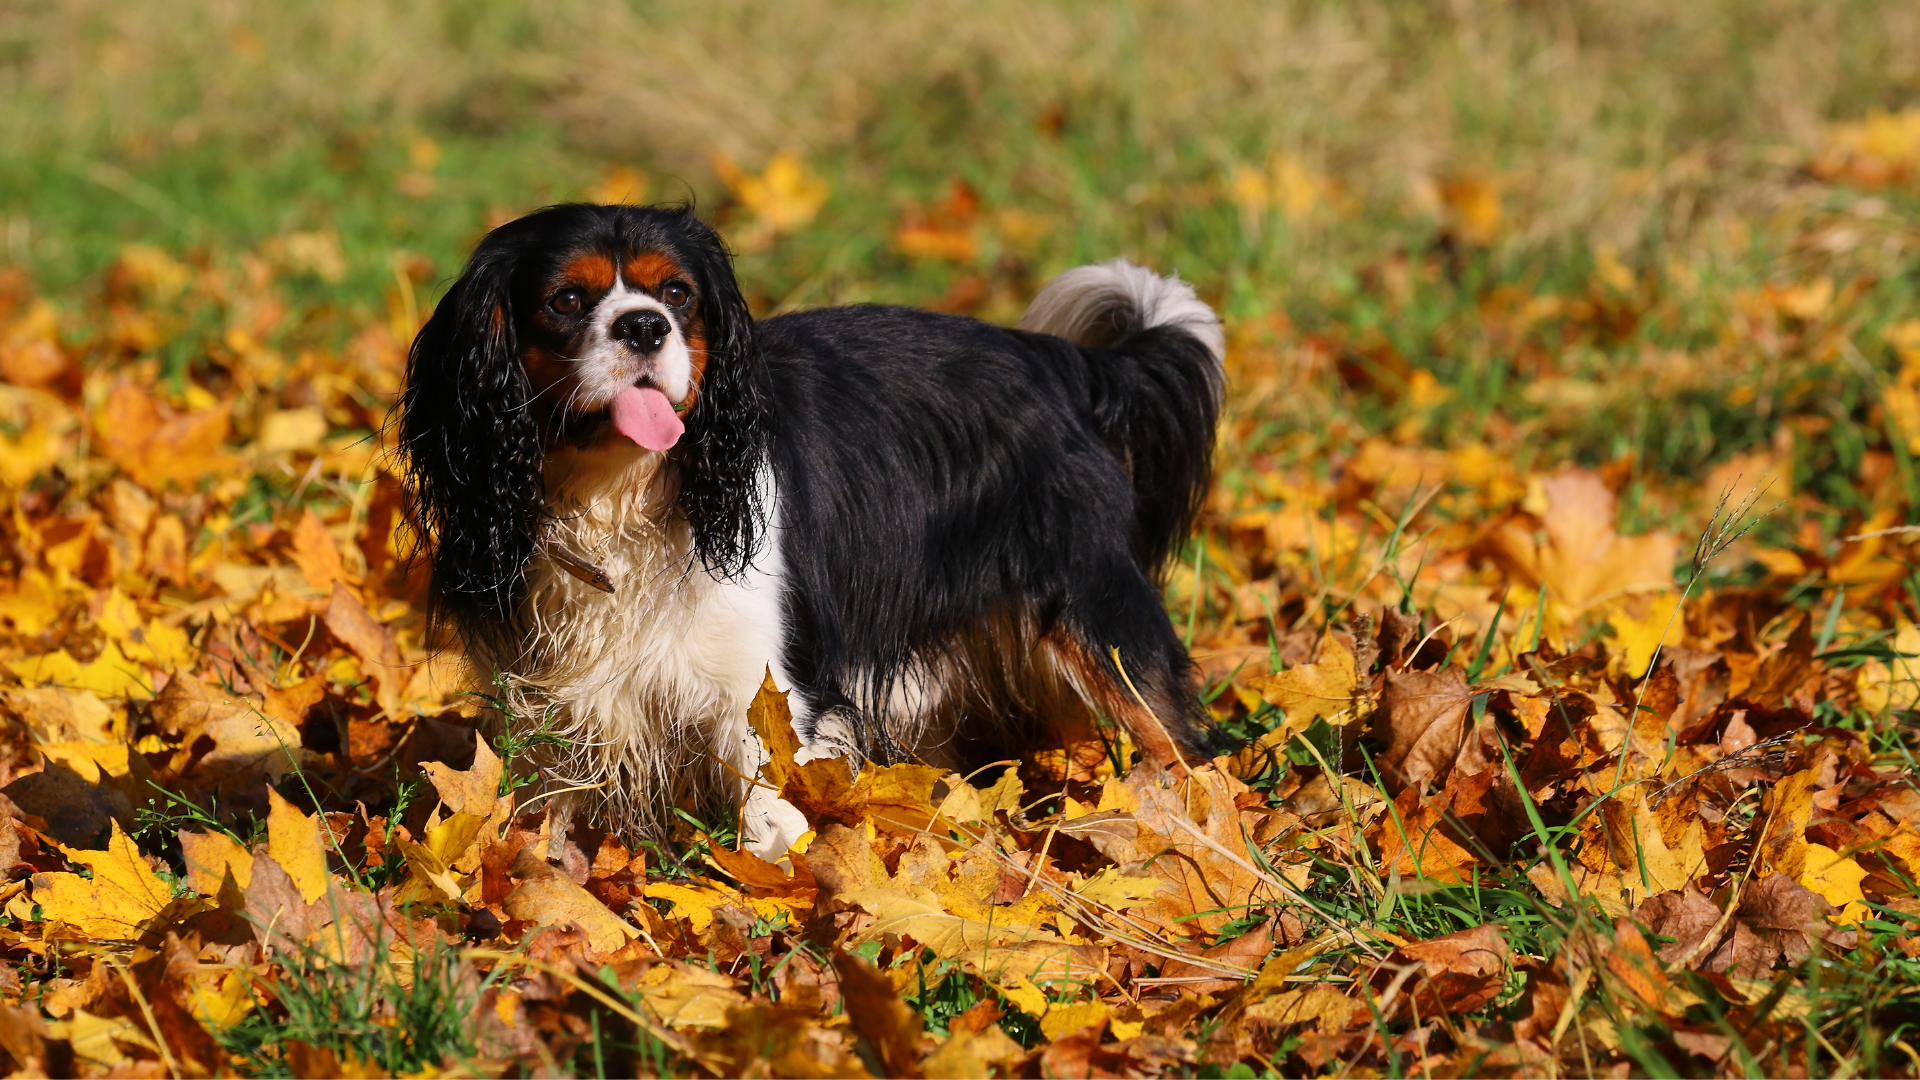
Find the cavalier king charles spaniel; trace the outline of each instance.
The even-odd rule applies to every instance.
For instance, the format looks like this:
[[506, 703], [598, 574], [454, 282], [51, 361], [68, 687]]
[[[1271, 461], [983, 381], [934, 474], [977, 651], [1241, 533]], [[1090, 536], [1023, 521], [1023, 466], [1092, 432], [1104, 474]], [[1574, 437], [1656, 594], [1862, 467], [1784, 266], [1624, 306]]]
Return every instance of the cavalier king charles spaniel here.
[[766, 674], [788, 688], [803, 759], [914, 760], [965, 771], [1012, 755], [1091, 713], [1120, 723], [1147, 756], [1174, 767], [1216, 752], [1186, 652], [1163, 607], [1157, 581], [1187, 535], [1206, 492], [1223, 383], [1221, 323], [1188, 285], [1119, 260], [1066, 271], [1036, 296], [1017, 329], [911, 308], [863, 305], [751, 318], [722, 239], [687, 208], [558, 205], [490, 232], [414, 341], [396, 422], [422, 554], [430, 561], [432, 618], [455, 633], [479, 677], [504, 677], [517, 715], [565, 737], [542, 764], [565, 809], [632, 836], [662, 827], [676, 806], [739, 799], [749, 846], [776, 859], [806, 826], [794, 808], [748, 780], [766, 757], [746, 712]]

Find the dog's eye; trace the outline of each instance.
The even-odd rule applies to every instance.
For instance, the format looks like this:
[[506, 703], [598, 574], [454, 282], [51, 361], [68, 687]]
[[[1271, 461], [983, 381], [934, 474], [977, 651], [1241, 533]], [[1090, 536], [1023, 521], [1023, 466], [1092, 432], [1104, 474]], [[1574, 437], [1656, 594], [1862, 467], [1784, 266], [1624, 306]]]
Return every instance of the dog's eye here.
[[570, 315], [578, 313], [582, 309], [584, 302], [584, 295], [580, 290], [569, 288], [557, 292], [549, 301], [549, 306], [554, 312], [564, 315]]
[[668, 305], [678, 307], [686, 303], [690, 296], [690, 292], [687, 286], [680, 282], [671, 282], [664, 286], [662, 293], [663, 298]]

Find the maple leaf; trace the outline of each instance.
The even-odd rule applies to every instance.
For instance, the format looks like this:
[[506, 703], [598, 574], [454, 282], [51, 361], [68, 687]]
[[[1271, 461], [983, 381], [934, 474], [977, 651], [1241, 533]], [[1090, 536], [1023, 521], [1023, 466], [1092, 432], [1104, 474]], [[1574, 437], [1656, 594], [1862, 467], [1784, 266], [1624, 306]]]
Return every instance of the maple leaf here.
[[82, 851], [61, 847], [66, 859], [91, 871], [90, 879], [73, 873], [40, 873], [32, 877], [32, 895], [48, 920], [67, 923], [87, 937], [106, 940], [137, 940], [153, 926], [164, 924], [177, 913], [170, 887], [149, 867], [129, 837], [113, 821], [108, 845], [104, 851]]
[[13, 591], [0, 597], [0, 616], [9, 620], [20, 634], [27, 637], [37, 637], [58, 621], [67, 606], [66, 594], [58, 587], [50, 576], [36, 568], [28, 567], [22, 571]]
[[155, 490], [172, 483], [187, 485], [203, 476], [230, 471], [239, 460], [221, 449], [229, 432], [229, 406], [221, 405], [203, 411], [174, 416], [167, 415], [158, 404], [133, 382], [123, 381], [114, 385], [93, 424], [101, 453], [142, 486]]
[[833, 957], [834, 972], [840, 977], [842, 996], [850, 1021], [877, 1056], [886, 1076], [894, 1077], [918, 1077], [922, 1075], [919, 1064], [923, 1027], [920, 1017], [896, 994], [891, 983], [863, 959], [845, 952], [836, 952]]
[[831, 192], [828, 185], [808, 171], [798, 155], [791, 150], [783, 150], [770, 158], [759, 175], [746, 172], [728, 155], [716, 151], [711, 160], [715, 173], [731, 191], [734, 197], [754, 218], [753, 224], [737, 241], [744, 250], [757, 250], [766, 246], [777, 236], [803, 226], [815, 217]]
[[488, 822], [509, 807], [499, 794], [504, 765], [483, 736], [474, 740], [474, 754], [472, 763], [467, 770], [456, 770], [441, 762], [424, 762], [421, 767], [448, 810], [458, 814], [466, 814]]
[[291, 556], [311, 589], [321, 592], [330, 592], [335, 582], [351, 582], [338, 547], [326, 527], [309, 507], [304, 511], [292, 537]]
[[1337, 722], [1350, 723], [1354, 717], [1349, 715], [1358, 681], [1353, 655], [1329, 631], [1323, 636], [1317, 661], [1281, 672], [1249, 679], [1246, 685], [1260, 694], [1264, 700], [1285, 710], [1286, 714], [1283, 730], [1289, 735], [1302, 733], [1316, 720], [1324, 718], [1335, 720], [1345, 715], [1346, 719]]
[[729, 1026], [729, 1014], [746, 1003], [746, 998], [735, 990], [733, 980], [717, 973], [679, 963], [668, 963], [656, 966], [640, 979], [636, 988], [647, 1007], [662, 1022], [674, 1028], [720, 1030]]
[[160, 730], [176, 739], [182, 748], [170, 769], [176, 776], [191, 767], [191, 781], [199, 788], [218, 791], [230, 787], [252, 787], [261, 775], [276, 779], [294, 770], [305, 758], [299, 726], [306, 708], [319, 700], [325, 686], [316, 678], [282, 694], [264, 695], [258, 705], [248, 697], [216, 688], [189, 674], [173, 678], [153, 701], [152, 712]]
[[432, 824], [426, 831], [423, 844], [401, 838], [395, 842], [411, 871], [407, 885], [400, 892], [399, 897], [412, 902], [453, 901], [465, 897], [468, 883], [461, 879], [479, 866], [478, 853], [472, 851], [489, 819], [470, 813], [456, 812], [446, 820]]
[[326, 893], [328, 884], [326, 850], [321, 838], [321, 823], [318, 817], [305, 814], [282, 797], [277, 790], [269, 787], [268, 852], [279, 866], [292, 878], [306, 903], [313, 903]]
[[748, 724], [758, 736], [767, 760], [762, 763], [759, 772], [775, 789], [783, 787], [795, 768], [795, 758], [801, 746], [793, 727], [787, 692], [778, 689], [773, 680], [770, 666], [748, 710]]
[[1437, 672], [1389, 671], [1373, 725], [1385, 745], [1379, 760], [1383, 774], [1396, 791], [1402, 787], [1419, 788], [1444, 782], [1460, 750], [1467, 731], [1467, 711], [1474, 696], [1460, 670], [1450, 668]]
[[1507, 522], [1489, 538], [1490, 551], [1530, 588], [1544, 588], [1553, 602], [1577, 613], [1624, 593], [1672, 589], [1678, 541], [1662, 531], [1624, 538], [1615, 532], [1616, 498], [1596, 474], [1572, 468], [1540, 482], [1547, 502], [1541, 520], [1542, 538], [1518, 522]]
[[1813, 941], [1817, 939], [1845, 948], [1853, 947], [1858, 937], [1855, 932], [1835, 927], [1826, 919], [1836, 911], [1825, 898], [1781, 873], [1772, 873], [1743, 889], [1736, 915], [1761, 937], [1777, 947], [1791, 964], [1803, 963], [1811, 953]]
[[1478, 1008], [1495, 998], [1503, 988], [1510, 952], [1503, 930], [1489, 924], [1398, 946], [1387, 962], [1411, 959], [1425, 964], [1424, 977], [1400, 1001], [1423, 1016], [1464, 1014]]
[[523, 850], [513, 868], [513, 875], [522, 879], [501, 903], [508, 916], [539, 926], [577, 925], [586, 933], [590, 947], [598, 953], [616, 952], [628, 939], [640, 936], [640, 931], [611, 911], [590, 893], [528, 850]]
[[244, 894], [252, 878], [253, 855], [226, 833], [199, 833], [183, 831], [179, 833], [188, 888], [200, 894], [218, 898], [221, 908], [230, 910], [244, 907]]
[[[1723, 918], [1723, 913], [1695, 889], [1687, 887], [1649, 897], [1636, 908], [1633, 916], [1654, 933], [1674, 939], [1657, 952], [1663, 962], [1711, 972], [1725, 972], [1749, 979], [1763, 978], [1780, 954], [1780, 949], [1757, 935], [1743, 920]], [[1718, 937], [1708, 937], [1718, 928]]]

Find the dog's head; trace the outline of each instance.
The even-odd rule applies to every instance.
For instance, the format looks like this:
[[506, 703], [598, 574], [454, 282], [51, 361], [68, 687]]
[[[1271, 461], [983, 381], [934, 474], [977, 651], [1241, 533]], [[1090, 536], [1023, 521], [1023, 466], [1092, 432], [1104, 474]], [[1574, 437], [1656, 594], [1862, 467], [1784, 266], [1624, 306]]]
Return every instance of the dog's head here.
[[502, 226], [486, 236], [413, 344], [397, 424], [422, 546], [432, 559], [436, 610], [470, 634], [507, 622], [517, 605], [522, 574], [538, 540], [544, 504], [542, 470], [548, 454], [571, 447], [666, 453], [681, 471], [679, 500], [707, 568], [737, 574], [752, 557], [762, 522], [755, 475], [764, 464], [766, 437], [765, 375], [753, 342], [753, 328], [722, 240], [687, 208], [573, 205], [549, 208]]

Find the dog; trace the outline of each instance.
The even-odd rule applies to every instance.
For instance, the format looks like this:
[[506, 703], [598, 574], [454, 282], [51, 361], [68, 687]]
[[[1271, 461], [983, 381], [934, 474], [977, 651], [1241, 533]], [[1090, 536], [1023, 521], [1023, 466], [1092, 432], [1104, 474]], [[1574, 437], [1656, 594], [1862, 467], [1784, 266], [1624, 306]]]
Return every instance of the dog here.
[[662, 829], [678, 807], [733, 798], [751, 849], [778, 858], [807, 825], [795, 809], [750, 779], [767, 757], [746, 716], [764, 677], [787, 689], [804, 760], [828, 754], [884, 763], [912, 760], [964, 770], [1019, 753], [1066, 716], [1103, 716], [1122, 725], [1145, 755], [1176, 768], [1218, 750], [1195, 691], [1192, 665], [1162, 605], [1158, 583], [1189, 532], [1207, 491], [1224, 381], [1222, 326], [1189, 285], [1119, 260], [1066, 271], [1040, 291], [1016, 329], [912, 308], [864, 305], [751, 317], [722, 238], [688, 208], [564, 204], [539, 211], [489, 232], [414, 340], [395, 421], [419, 552], [430, 564], [430, 623], [456, 635], [479, 679], [504, 678], [521, 723], [538, 723], [563, 740], [540, 761], [559, 808], [629, 836]]

